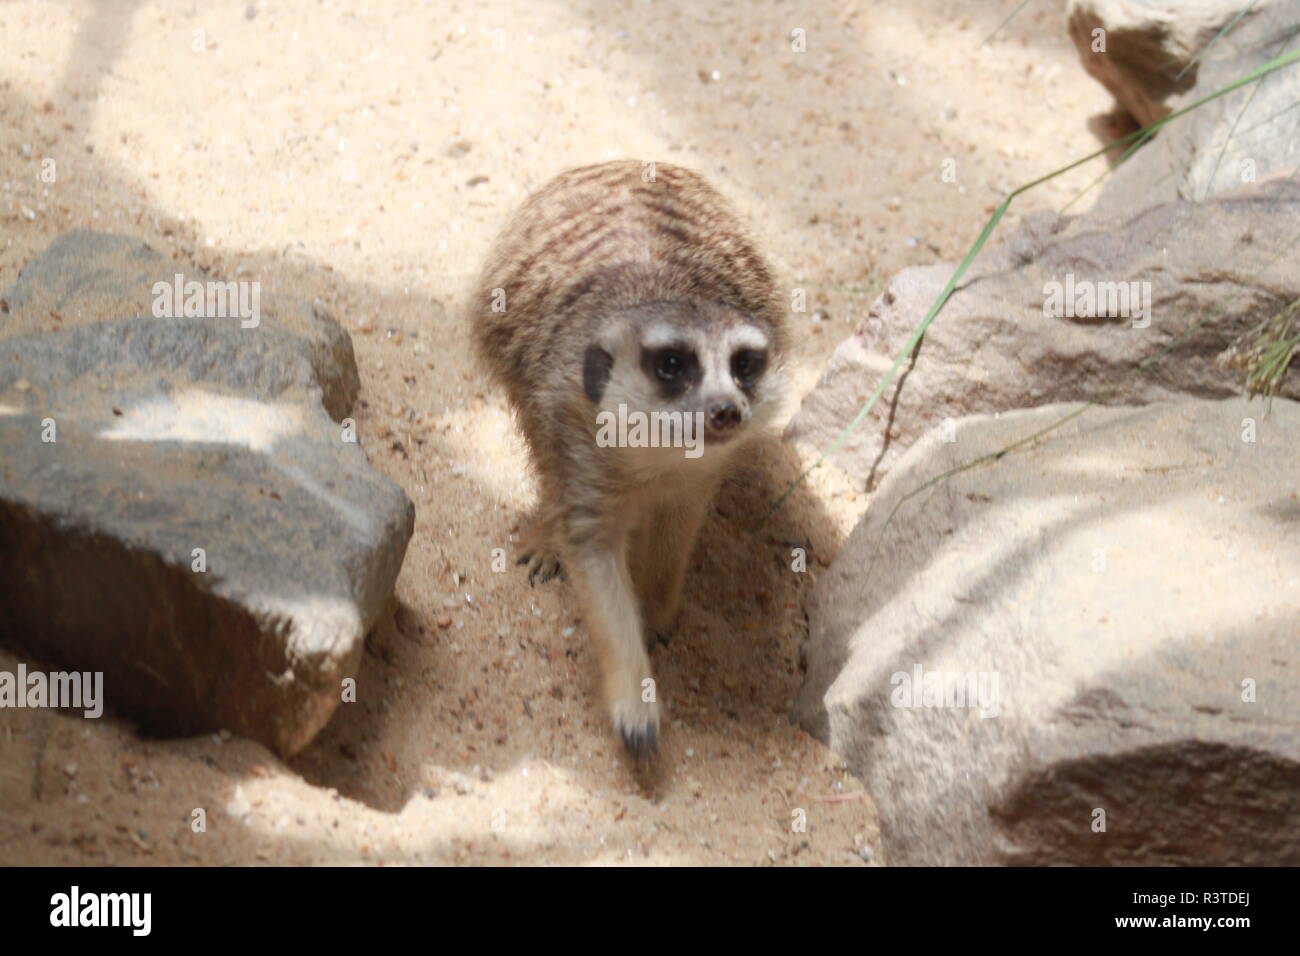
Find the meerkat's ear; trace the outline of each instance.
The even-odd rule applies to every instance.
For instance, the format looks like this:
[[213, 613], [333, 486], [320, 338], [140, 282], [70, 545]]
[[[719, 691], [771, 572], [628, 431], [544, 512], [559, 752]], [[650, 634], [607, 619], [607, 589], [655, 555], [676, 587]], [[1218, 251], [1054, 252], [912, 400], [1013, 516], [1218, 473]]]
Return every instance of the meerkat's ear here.
[[585, 394], [594, 403], [599, 403], [610, 378], [614, 360], [612, 355], [598, 345], [589, 345], [584, 354], [583, 371], [583, 382]]

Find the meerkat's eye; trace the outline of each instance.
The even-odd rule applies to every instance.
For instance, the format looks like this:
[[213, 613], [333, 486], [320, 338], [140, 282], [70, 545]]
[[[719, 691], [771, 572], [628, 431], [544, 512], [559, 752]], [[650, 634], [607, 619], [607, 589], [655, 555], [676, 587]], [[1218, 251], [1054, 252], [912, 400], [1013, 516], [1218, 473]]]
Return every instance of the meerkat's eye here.
[[654, 363], [654, 370], [657, 377], [664, 382], [673, 382], [686, 371], [686, 363], [685, 356], [679, 351], [675, 349], [664, 349], [656, 355]]
[[753, 349], [741, 349], [733, 354], [731, 361], [731, 371], [734, 378], [742, 385], [755, 381], [766, 368], [767, 357], [765, 352]]
[[658, 385], [659, 393], [666, 398], [679, 397], [697, 384], [700, 378], [700, 364], [696, 354], [688, 345], [674, 343], [656, 347], [642, 348], [641, 363], [644, 374]]

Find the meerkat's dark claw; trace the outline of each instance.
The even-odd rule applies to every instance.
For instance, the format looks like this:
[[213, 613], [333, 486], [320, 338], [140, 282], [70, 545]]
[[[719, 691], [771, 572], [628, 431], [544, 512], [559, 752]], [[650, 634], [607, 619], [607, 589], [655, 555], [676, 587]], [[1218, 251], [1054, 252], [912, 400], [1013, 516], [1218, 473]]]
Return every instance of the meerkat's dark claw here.
[[665, 647], [669, 646], [671, 638], [670, 632], [656, 631], [654, 636], [657, 643]]
[[531, 554], [518, 563], [522, 564], [526, 561], [532, 561], [528, 576], [530, 587], [534, 587], [539, 577], [542, 583], [548, 582], [558, 577], [562, 579], [566, 576], [559, 560], [553, 557], [538, 557]]
[[622, 737], [626, 750], [639, 762], [651, 762], [657, 755], [657, 730], [653, 724], [642, 730], [633, 730], [623, 729]]

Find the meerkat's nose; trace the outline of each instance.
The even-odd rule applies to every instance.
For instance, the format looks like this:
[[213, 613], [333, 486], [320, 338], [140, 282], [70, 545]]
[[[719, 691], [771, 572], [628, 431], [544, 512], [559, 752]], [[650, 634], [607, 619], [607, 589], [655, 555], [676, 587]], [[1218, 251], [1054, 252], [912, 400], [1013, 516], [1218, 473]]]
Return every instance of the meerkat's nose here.
[[736, 427], [742, 422], [742, 415], [740, 410], [732, 401], [724, 399], [711, 404], [708, 409], [708, 419], [710, 427], [717, 431], [726, 431]]

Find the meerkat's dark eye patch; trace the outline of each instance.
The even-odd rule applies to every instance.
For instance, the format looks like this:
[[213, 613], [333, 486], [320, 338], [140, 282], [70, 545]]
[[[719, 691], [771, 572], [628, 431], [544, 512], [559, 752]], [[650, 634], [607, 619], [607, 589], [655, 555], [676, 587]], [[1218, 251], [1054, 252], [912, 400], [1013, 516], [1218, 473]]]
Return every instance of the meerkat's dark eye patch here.
[[699, 381], [700, 373], [698, 358], [690, 349], [679, 346], [670, 346], [661, 348], [643, 348], [641, 356], [642, 367], [645, 374], [657, 382], [662, 393], [670, 397], [682, 394]]
[[754, 384], [766, 369], [768, 360], [767, 354], [764, 350], [752, 349], [740, 349], [731, 356], [731, 374], [741, 388], [746, 389]]
[[614, 360], [611, 354], [598, 346], [592, 345], [585, 350], [583, 368], [583, 382], [585, 394], [594, 404], [599, 402], [609, 381]]

